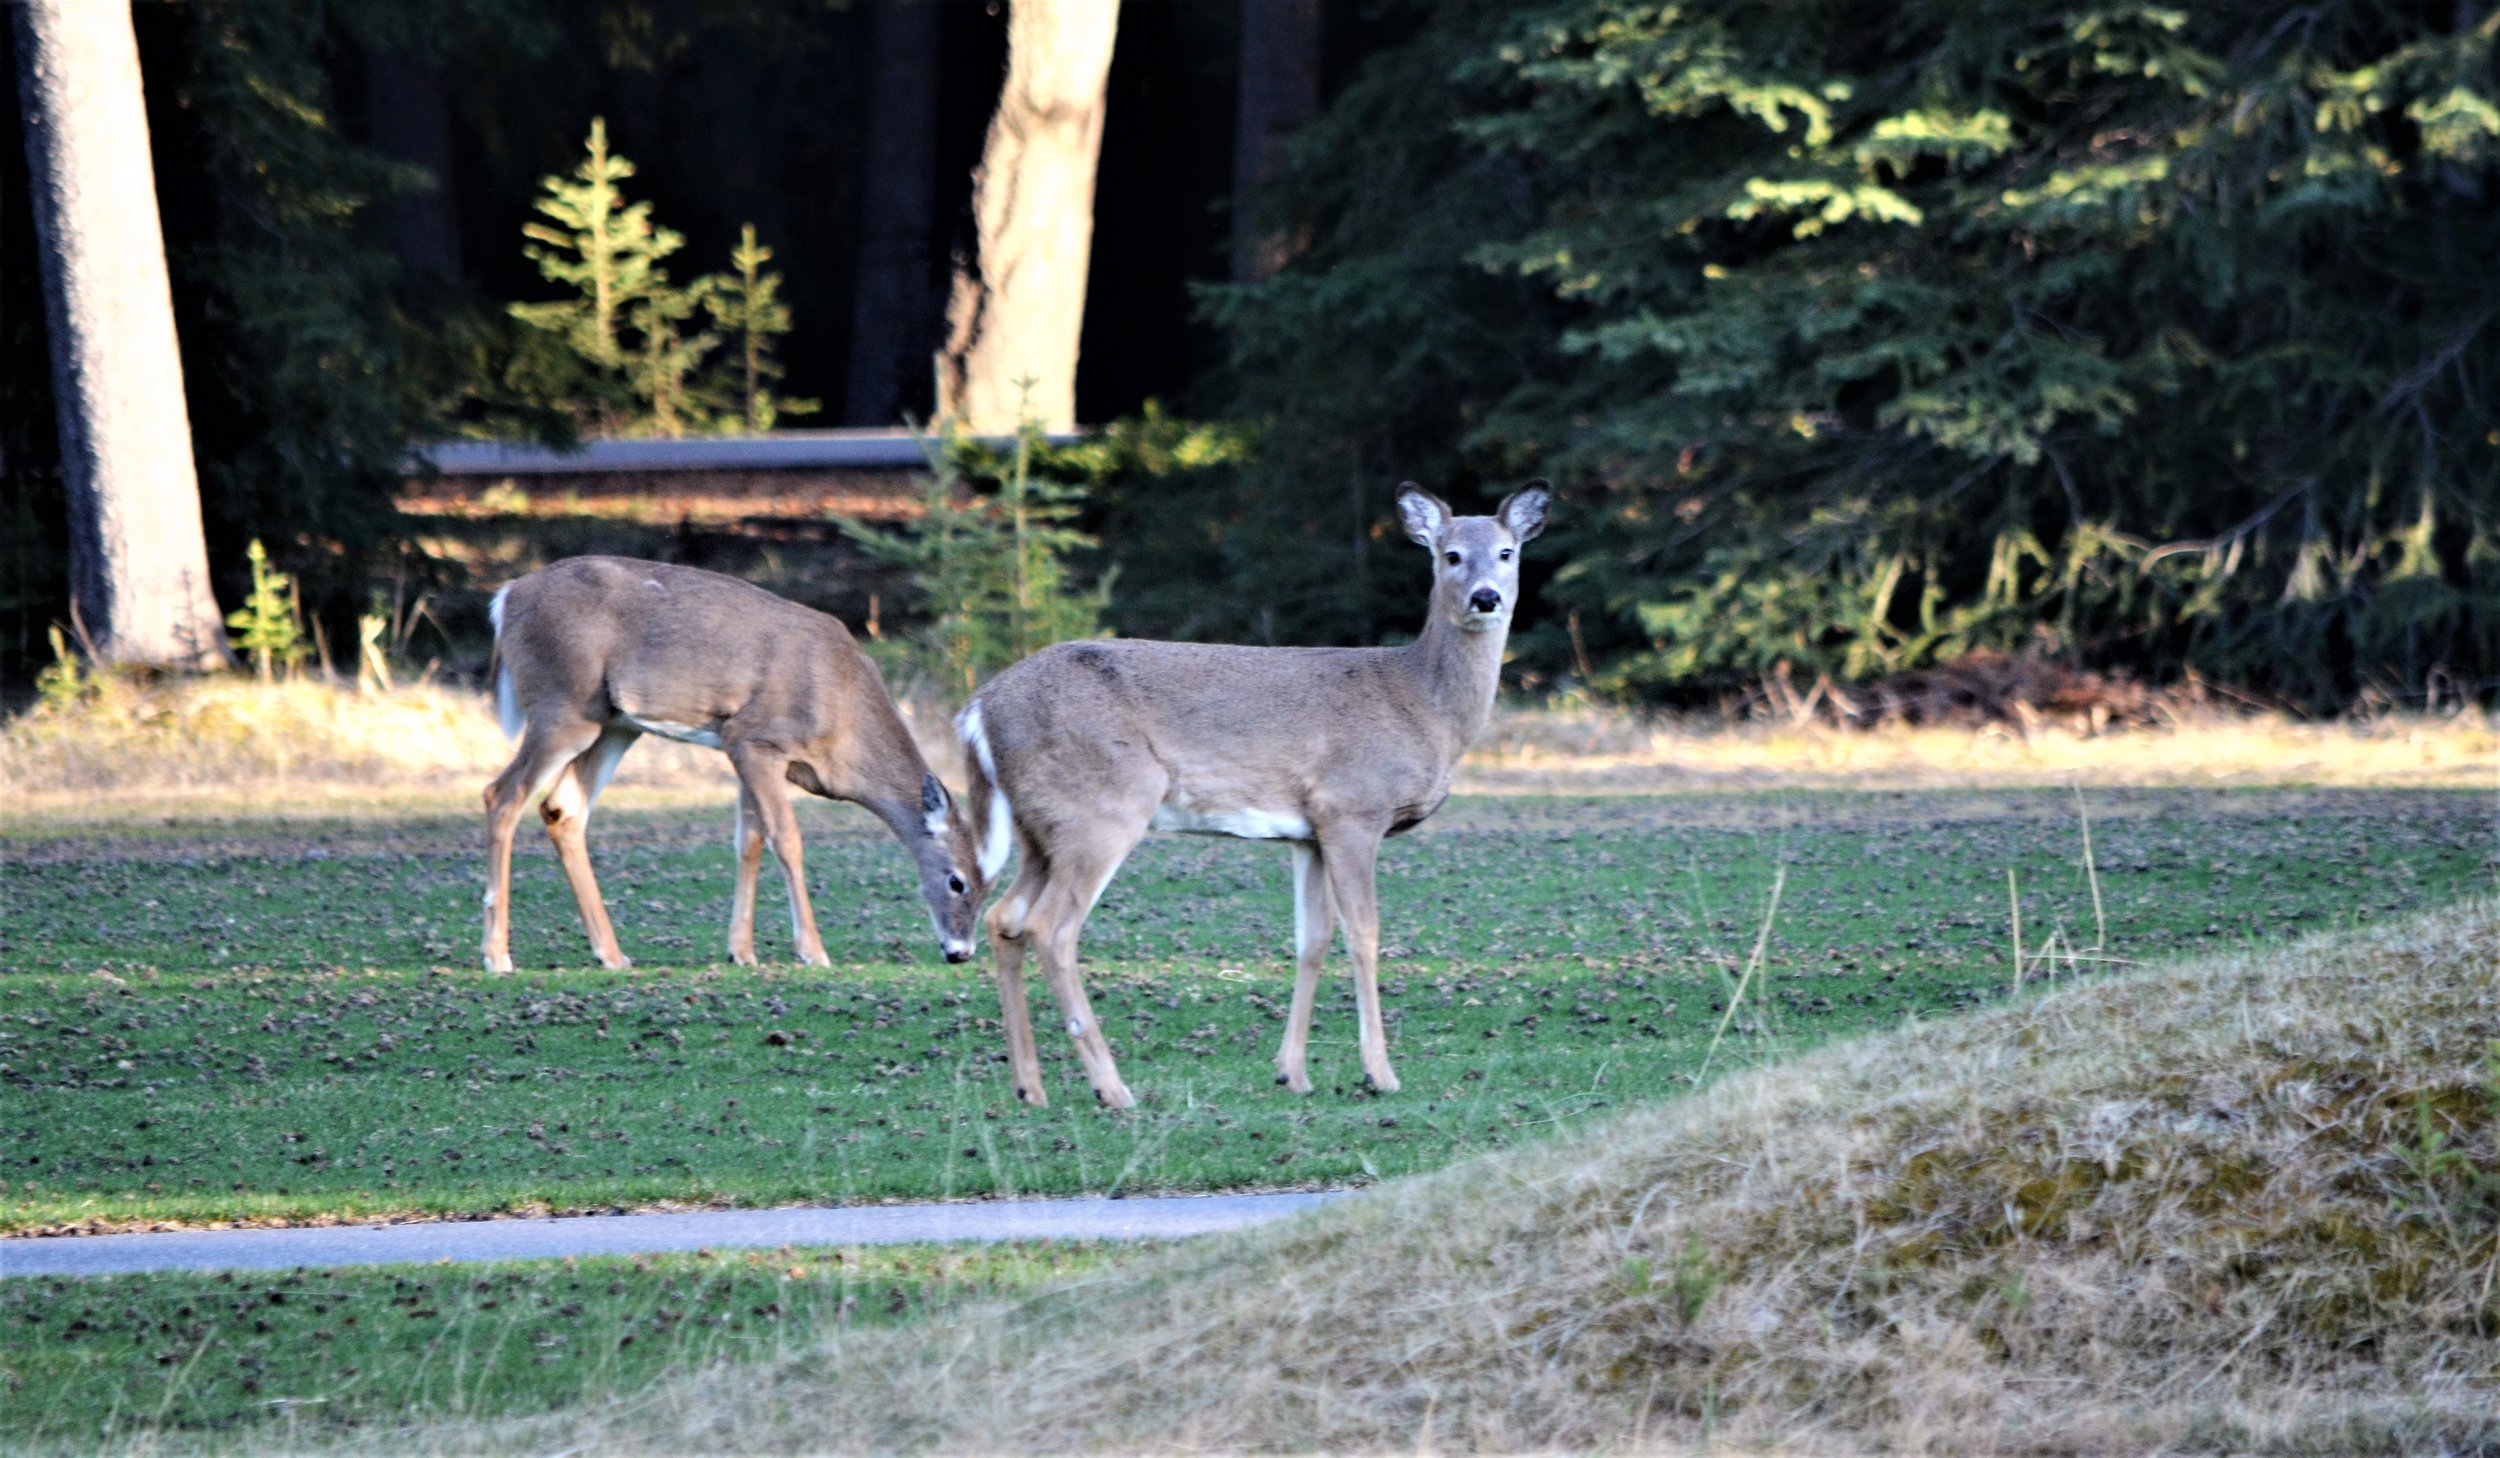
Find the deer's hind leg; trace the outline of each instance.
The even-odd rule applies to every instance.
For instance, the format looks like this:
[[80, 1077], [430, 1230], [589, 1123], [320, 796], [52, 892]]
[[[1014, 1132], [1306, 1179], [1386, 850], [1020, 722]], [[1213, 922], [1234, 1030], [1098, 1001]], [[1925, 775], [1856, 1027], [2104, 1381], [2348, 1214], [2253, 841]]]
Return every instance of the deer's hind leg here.
[[1019, 1100], [1037, 1108], [1048, 1105], [1032, 1025], [1023, 964], [1030, 938], [1026, 920], [1034, 895], [1048, 879], [1047, 862], [1028, 840], [1021, 847], [1015, 881], [986, 914], [985, 921], [992, 942], [994, 975], [1000, 996], [1002, 1026], [1007, 1043], [1012, 1084]]
[[1163, 788], [1159, 777], [1154, 785], [1141, 788], [1133, 813], [1101, 814], [1072, 843], [1054, 847], [1046, 883], [1037, 890], [1027, 915], [1028, 931], [1098, 1101], [1115, 1110], [1134, 1106], [1135, 1100], [1118, 1073], [1115, 1060], [1085, 991], [1076, 952], [1084, 921], [1107, 884], [1144, 835]]
[[601, 725], [581, 718], [562, 724], [546, 724], [552, 715], [531, 719], [514, 758], [487, 788], [484, 798], [489, 840], [482, 957], [488, 972], [509, 972], [514, 968], [509, 951], [510, 864], [513, 840], [521, 813], [529, 801], [547, 793], [562, 774], [600, 739]]
[[1296, 977], [1285, 1036], [1276, 1059], [1277, 1081], [1299, 1094], [1312, 1091], [1307, 1072], [1308, 1039], [1318, 981], [1334, 928], [1334, 909], [1324, 861], [1315, 843], [1295, 842], [1291, 845], [1295, 908]]
[[575, 758], [558, 774], [541, 807], [541, 816], [564, 869], [596, 958], [605, 969], [621, 970], [631, 966], [618, 941], [600, 895], [586, 847], [588, 815], [623, 754], [641, 736], [638, 730], [613, 723], [605, 728], [589, 748]]

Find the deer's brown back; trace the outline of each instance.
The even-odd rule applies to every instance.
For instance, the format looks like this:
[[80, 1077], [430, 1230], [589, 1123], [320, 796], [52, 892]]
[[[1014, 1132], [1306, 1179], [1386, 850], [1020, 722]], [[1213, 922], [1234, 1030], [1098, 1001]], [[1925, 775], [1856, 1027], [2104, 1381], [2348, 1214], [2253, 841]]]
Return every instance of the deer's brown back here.
[[1299, 810], [1376, 804], [1391, 812], [1437, 804], [1460, 746], [1422, 703], [1396, 649], [1276, 648], [1107, 640], [1057, 644], [1004, 671], [979, 693], [984, 725], [1000, 761], [1022, 771], [1010, 791], [1022, 809], [1034, 796], [1087, 795], [1087, 772], [1114, 773], [1125, 760], [1150, 756], [1172, 779], [1170, 795], [1213, 809]]
[[824, 733], [823, 706], [848, 699], [865, 665], [840, 621], [730, 577], [683, 566], [609, 557], [580, 557], [556, 563], [513, 584], [506, 595], [499, 645], [521, 703], [528, 708], [551, 700], [596, 719], [620, 717], [700, 729], [734, 720], [751, 731]]

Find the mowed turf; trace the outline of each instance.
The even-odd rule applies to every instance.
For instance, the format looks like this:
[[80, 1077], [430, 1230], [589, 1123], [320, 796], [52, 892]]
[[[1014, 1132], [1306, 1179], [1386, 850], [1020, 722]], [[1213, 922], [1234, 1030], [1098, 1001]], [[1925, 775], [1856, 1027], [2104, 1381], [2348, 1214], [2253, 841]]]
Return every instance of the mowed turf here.
[[0, 1281], [0, 1329], [8, 1332], [7, 1380], [0, 1381], [0, 1448], [18, 1452], [54, 1446], [71, 1451], [252, 1426], [266, 1438], [317, 1436], [419, 1419], [524, 1414], [631, 1392], [660, 1377], [717, 1361], [755, 1361], [802, 1351], [833, 1329], [911, 1320], [967, 1299], [1007, 1295], [1105, 1265], [1109, 1252], [1100, 1245], [1065, 1243], [1042, 1246], [810, 1248], [487, 1264]]
[[[1361, 1091], [1342, 956], [1321, 998], [1308, 1099], [1273, 1086], [1270, 1066], [1289, 986], [1287, 857], [1279, 846], [1158, 837], [1136, 853], [1087, 926], [1087, 977], [1141, 1108], [1119, 1115], [1096, 1110], [1035, 976], [1052, 1107], [1023, 1109], [1008, 1089], [988, 964], [941, 965], [897, 847], [853, 811], [810, 813], [809, 869], [833, 970], [718, 965], [730, 887], [727, 814], [602, 809], [592, 847], [633, 971], [593, 970], [553, 856], [534, 844], [515, 871], [515, 975], [477, 970], [478, 833], [468, 820], [16, 831], [0, 917], [0, 1230], [89, 1229], [144, 1223], [1365, 1183], [1545, 1135], [1598, 1110], [1684, 1090], [1699, 1072], [2008, 995], [2013, 979], [2012, 875], [2032, 977], [2088, 975], [2234, 940], [2276, 937], [2438, 905], [2495, 880], [2492, 800], [2465, 793], [2131, 791], [2088, 794], [2097, 914], [2076, 795], [2039, 792], [1464, 799], [1383, 854], [1384, 989], [1402, 1094]], [[768, 868], [760, 920], [765, 956], [788, 955], [778, 884]]]

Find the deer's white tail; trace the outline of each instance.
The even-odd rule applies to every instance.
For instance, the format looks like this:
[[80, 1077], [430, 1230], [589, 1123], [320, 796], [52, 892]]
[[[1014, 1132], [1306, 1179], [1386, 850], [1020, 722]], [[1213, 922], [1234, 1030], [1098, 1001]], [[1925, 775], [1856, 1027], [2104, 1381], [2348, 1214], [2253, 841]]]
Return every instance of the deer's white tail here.
[[981, 705], [977, 699], [958, 717], [956, 728], [969, 753], [969, 797], [980, 835], [979, 867], [984, 882], [994, 881], [1006, 862], [1013, 847], [1014, 816], [1011, 804], [999, 778], [995, 757], [986, 732]]
[[508, 585], [495, 593], [490, 604], [490, 619], [494, 632], [494, 647], [490, 661], [490, 673], [493, 683], [496, 710], [500, 725], [507, 739], [517, 739], [525, 729], [525, 716], [519, 703], [509, 666], [504, 660], [501, 645], [506, 597], [510, 589]]

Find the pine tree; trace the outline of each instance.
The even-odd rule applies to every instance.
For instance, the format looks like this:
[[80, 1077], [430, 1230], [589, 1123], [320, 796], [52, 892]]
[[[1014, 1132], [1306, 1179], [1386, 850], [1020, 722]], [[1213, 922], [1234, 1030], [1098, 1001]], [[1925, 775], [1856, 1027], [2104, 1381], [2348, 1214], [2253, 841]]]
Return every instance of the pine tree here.
[[633, 300], [626, 317], [636, 339], [636, 349], [625, 371], [631, 390], [644, 409], [639, 428], [666, 438], [709, 429], [715, 402], [701, 370], [705, 359], [720, 342], [721, 335], [708, 330], [687, 333], [685, 325], [715, 299], [716, 276], [705, 276], [684, 289], [658, 287]]
[[[883, 531], [846, 518], [839, 524], [870, 556], [908, 571], [921, 594], [927, 621], [908, 654], [908, 665], [943, 685], [948, 694], [968, 694], [991, 674], [1054, 642], [1099, 636], [1111, 585], [1108, 577], [1088, 589], [1077, 588], [1069, 558], [1097, 543], [1070, 525], [1082, 505], [1083, 487], [1037, 475], [1033, 467], [1042, 439], [1038, 427], [1028, 425], [1005, 456], [948, 435], [930, 446], [931, 466], [919, 499], [920, 521], [909, 533]], [[975, 491], [966, 477], [989, 480], [989, 492]]]
[[631, 161], [610, 151], [602, 118], [592, 119], [584, 158], [570, 177], [545, 177], [536, 208], [545, 220], [525, 224], [526, 253], [546, 279], [574, 291], [569, 298], [510, 306], [515, 318], [560, 337], [612, 390], [611, 398], [585, 403], [585, 412], [605, 431], [650, 431], [669, 436], [702, 426], [709, 414], [687, 384], [717, 338], [683, 333], [683, 326], [702, 308], [710, 287], [703, 280], [685, 288], [672, 284], [663, 261], [684, 247], [684, 235], [653, 222], [650, 202], [626, 202], [621, 184], [636, 173]]
[[272, 569], [264, 545], [255, 537], [247, 550], [252, 585], [243, 607], [228, 616], [227, 625], [234, 630], [233, 646], [250, 656], [263, 683], [273, 678], [273, 664], [283, 664], [291, 671], [306, 655], [300, 613], [291, 576]]
[[792, 328], [792, 312], [779, 296], [781, 275], [763, 267], [775, 254], [759, 243], [753, 223], [743, 225], [738, 243], [731, 253], [732, 273], [712, 276], [706, 306], [720, 331], [738, 344], [732, 393], [738, 404], [736, 418], [748, 432], [761, 433], [773, 429], [779, 417], [812, 414], [821, 408], [817, 401], [778, 396], [773, 385], [784, 373], [774, 354], [776, 339]]
[[[1603, 678], [1629, 693], [1708, 699], [1777, 669], [1871, 677], [1976, 651], [2033, 649], [2170, 676], [2187, 669], [2328, 709], [2363, 691], [2424, 693], [2435, 681], [2500, 682], [2500, 417], [2487, 384], [2499, 371], [2500, 16], [2481, 6], [2281, 5], [2043, 5], [2024, 0], [1814, 0], [1783, 6], [1664, 6], [1627, 0], [1416, 6], [1414, 39], [1373, 61], [1303, 137], [1293, 193], [1312, 251], [1262, 285], [1215, 294], [1237, 348], [1238, 400], [1275, 419], [1262, 489], [1302, 492], [1302, 518], [1328, 520], [1351, 479], [1551, 471], [1580, 487], [1552, 538], [1550, 597], [1580, 612]], [[1235, 570], [1269, 578], [1311, 557], [1290, 541]], [[1569, 664], [1560, 632], [1514, 639], [1529, 664]], [[1325, 558], [1346, 579], [1362, 543]]]

